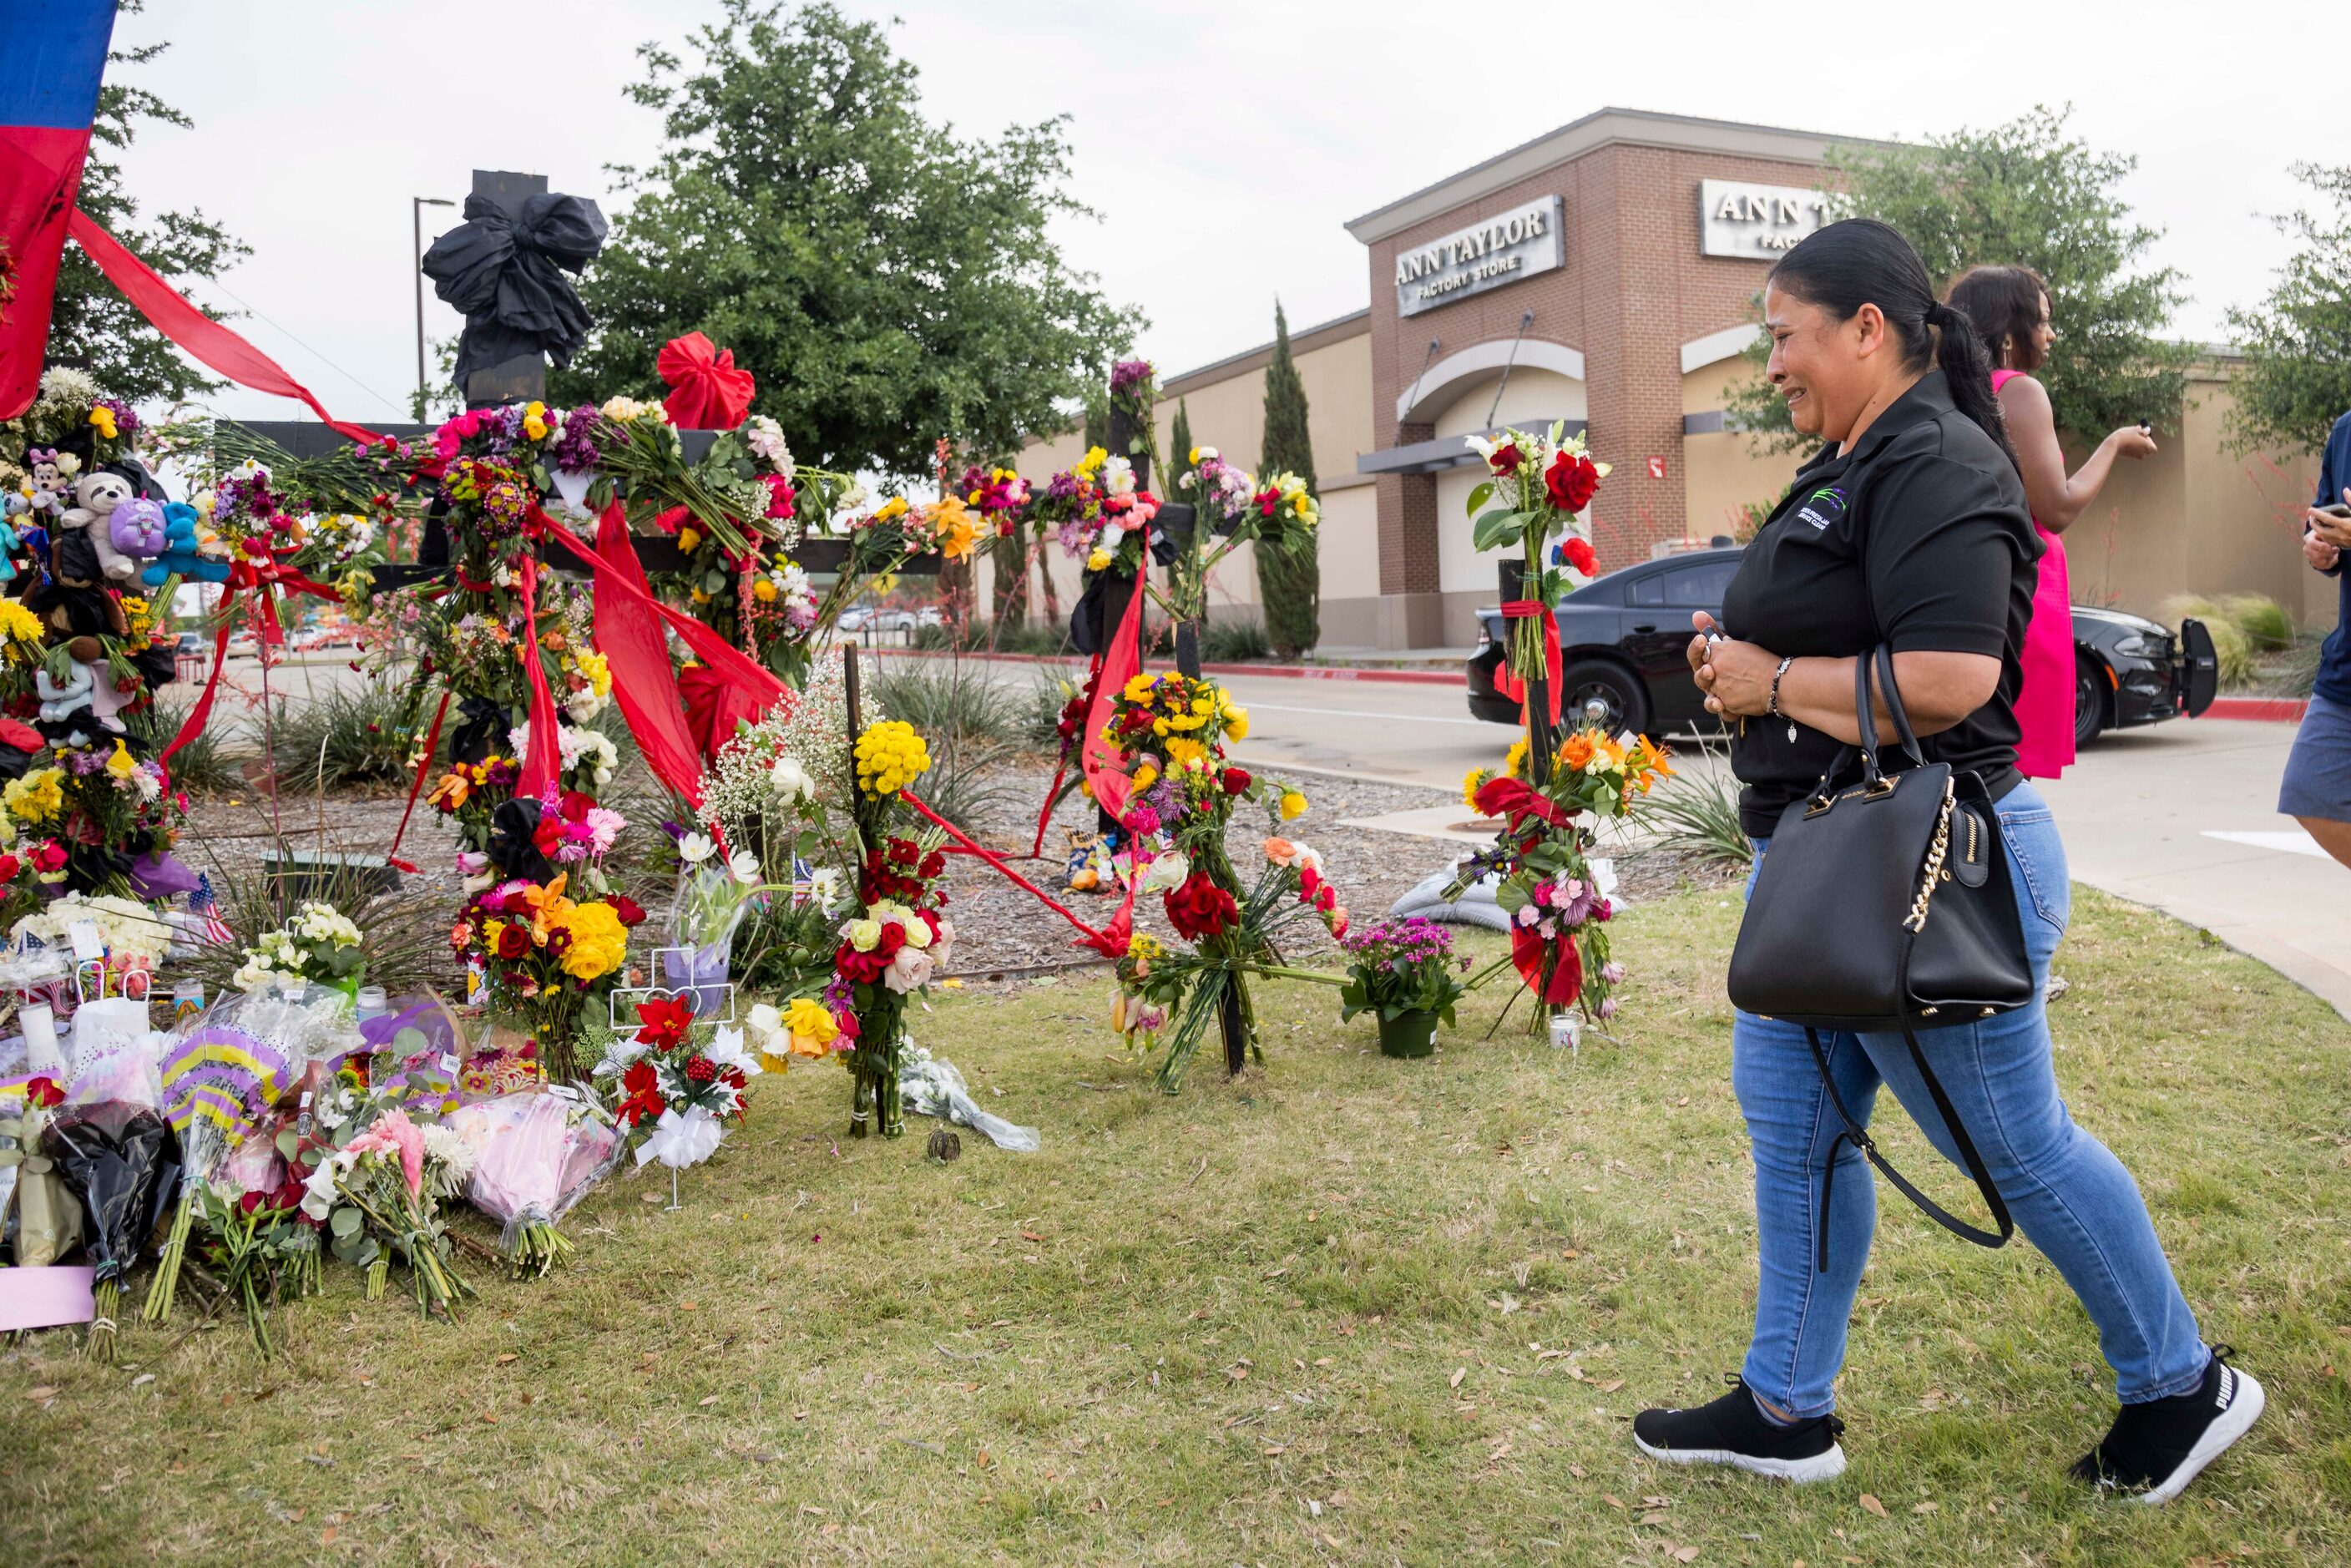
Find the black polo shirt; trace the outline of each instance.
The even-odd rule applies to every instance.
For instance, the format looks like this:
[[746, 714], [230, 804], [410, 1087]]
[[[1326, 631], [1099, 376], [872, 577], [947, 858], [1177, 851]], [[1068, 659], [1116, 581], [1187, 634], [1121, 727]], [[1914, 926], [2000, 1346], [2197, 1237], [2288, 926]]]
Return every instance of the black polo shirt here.
[[[1996, 442], [1953, 405], [1941, 371], [1931, 371], [1875, 421], [1848, 455], [1827, 446], [1801, 468], [1795, 484], [1746, 549], [1724, 599], [1723, 625], [1729, 634], [1786, 656], [1854, 656], [1888, 642], [1895, 651], [1965, 652], [2001, 658], [2002, 669], [1993, 697], [1959, 725], [1920, 741], [1927, 758], [1980, 774], [1995, 800], [2022, 781], [2014, 761], [2020, 731], [2011, 707], [2021, 685], [2021, 651], [2036, 587], [2039, 544], [2016, 467]], [[1832, 764], [1842, 743], [1823, 732], [1781, 719], [1750, 718], [1733, 727], [1732, 768], [1742, 783], [1741, 822], [1750, 836], [1769, 836], [1787, 806], [1808, 793]]]

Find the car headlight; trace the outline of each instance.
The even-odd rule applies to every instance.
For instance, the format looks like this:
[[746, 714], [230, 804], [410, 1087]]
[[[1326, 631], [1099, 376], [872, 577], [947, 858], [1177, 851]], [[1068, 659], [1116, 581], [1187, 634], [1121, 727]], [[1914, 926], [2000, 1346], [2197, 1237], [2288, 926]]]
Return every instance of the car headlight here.
[[2126, 656], [2149, 658], [2168, 656], [2168, 638], [2151, 638], [2148, 634], [2134, 633], [2126, 634], [2114, 644], [2115, 653]]

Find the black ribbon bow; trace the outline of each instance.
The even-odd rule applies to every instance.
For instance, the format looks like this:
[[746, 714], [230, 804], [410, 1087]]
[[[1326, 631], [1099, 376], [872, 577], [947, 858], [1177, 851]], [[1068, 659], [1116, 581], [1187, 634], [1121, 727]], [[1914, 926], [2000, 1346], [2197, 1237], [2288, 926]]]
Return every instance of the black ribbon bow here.
[[455, 364], [455, 384], [463, 396], [472, 371], [543, 351], [560, 368], [586, 340], [590, 319], [566, 272], [578, 273], [599, 253], [609, 230], [595, 201], [549, 192], [527, 198], [517, 220], [489, 197], [469, 194], [463, 206], [463, 224], [436, 239], [423, 259], [423, 272], [434, 281], [436, 296], [467, 317]]

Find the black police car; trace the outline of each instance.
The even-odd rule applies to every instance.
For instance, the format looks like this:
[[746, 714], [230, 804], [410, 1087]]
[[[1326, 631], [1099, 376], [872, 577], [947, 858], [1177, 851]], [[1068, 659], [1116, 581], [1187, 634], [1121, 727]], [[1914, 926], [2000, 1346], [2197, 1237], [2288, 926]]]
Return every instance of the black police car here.
[[[1694, 610], [1717, 614], [1740, 555], [1737, 549], [1709, 549], [1643, 562], [1603, 577], [1562, 599], [1556, 607], [1562, 656], [1562, 719], [1571, 725], [1666, 734], [1718, 727], [1689, 675], [1686, 656]], [[2179, 637], [2152, 621], [2114, 611], [2077, 606], [2073, 611], [2077, 685], [2077, 745], [2086, 745], [2103, 730], [2158, 723], [2184, 712], [2193, 717], [2206, 710], [2217, 688], [2217, 664], [2204, 626], [2187, 620]], [[1494, 683], [1506, 635], [1498, 608], [1478, 611], [1480, 638], [1467, 662], [1468, 707], [1478, 718], [1516, 726], [1519, 704], [1496, 693]]]

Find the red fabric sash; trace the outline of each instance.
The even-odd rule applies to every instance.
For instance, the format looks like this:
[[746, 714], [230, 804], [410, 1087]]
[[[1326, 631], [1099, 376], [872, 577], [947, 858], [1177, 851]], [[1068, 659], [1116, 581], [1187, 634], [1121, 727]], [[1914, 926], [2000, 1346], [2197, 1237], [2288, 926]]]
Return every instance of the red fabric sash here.
[[413, 875], [419, 867], [398, 858], [397, 853], [425, 779], [431, 769], [447, 711], [454, 694], [444, 690], [425, 741], [402, 819], [387, 853], [387, 864]]
[[978, 845], [954, 824], [942, 817], [909, 790], [901, 789], [901, 797], [921, 815], [944, 830], [967, 852], [982, 860], [1065, 919], [1083, 936], [1074, 946], [1089, 948], [1113, 959], [1124, 956], [1131, 944], [1135, 883], [1130, 883], [1123, 902], [1104, 930], [1095, 931], [1067, 908], [1013, 871], [1001, 856]]
[[213, 707], [225, 666], [227, 645], [234, 625], [232, 611], [238, 593], [251, 594], [257, 642], [274, 644], [283, 643], [283, 632], [277, 616], [273, 587], [339, 601], [340, 594], [272, 559], [265, 566], [246, 558], [233, 563], [217, 629], [211, 672], [204, 686], [172, 742], [159, 755], [164, 762], [203, 732]]
[[535, 591], [538, 562], [527, 557], [518, 561], [519, 591], [525, 619], [527, 642], [521, 654], [529, 690], [529, 744], [522, 759], [516, 796], [542, 800], [553, 794], [560, 766], [559, 723], [537, 636]]
[[[1571, 935], [1547, 939], [1531, 928], [1513, 925], [1511, 935], [1513, 964], [1540, 1002], [1553, 1006], [1566, 1006], [1579, 998], [1582, 986], [1582, 957], [1579, 945]], [[1544, 972], [1548, 958], [1550, 971], [1547, 980]]]
[[735, 366], [731, 350], [716, 350], [706, 335], [695, 331], [671, 340], [659, 350], [656, 368], [664, 382], [673, 389], [664, 406], [674, 425], [681, 429], [731, 431], [743, 423], [756, 394], [756, 381], [750, 372]]
[[1526, 817], [1532, 816], [1552, 826], [1565, 826], [1570, 815], [1533, 788], [1519, 779], [1505, 777], [1490, 779], [1477, 792], [1476, 810], [1484, 817], [1507, 817], [1510, 830], [1515, 833]]
[[108, 278], [167, 339], [212, 370], [244, 386], [305, 402], [325, 424], [353, 440], [373, 445], [384, 439], [366, 427], [334, 420], [317, 398], [275, 361], [226, 326], [210, 319], [171, 287], [168, 282], [78, 208], [68, 217], [67, 230]]
[[594, 579], [595, 643], [609, 664], [613, 695], [652, 770], [696, 809], [700, 804], [700, 748], [690, 730], [659, 621], [636, 610], [626, 592], [651, 597], [650, 587], [629, 535], [622, 508], [617, 501], [606, 508], [600, 521], [596, 550], [602, 562]]
[[[1555, 729], [1561, 722], [1562, 648], [1555, 617], [1550, 607], [1535, 601], [1504, 601], [1499, 610], [1505, 621], [1541, 618], [1543, 624], [1546, 685], [1550, 722]], [[1499, 694], [1520, 704], [1521, 723], [1525, 722], [1526, 681], [1511, 669], [1506, 647], [1504, 662], [1495, 669], [1494, 685]]]
[[1146, 594], [1144, 585], [1138, 580], [1118, 627], [1101, 654], [1094, 699], [1086, 716], [1081, 754], [1082, 771], [1101, 809], [1114, 818], [1120, 817], [1132, 789], [1130, 777], [1119, 768], [1125, 759], [1123, 753], [1102, 737], [1114, 700], [1128, 680], [1142, 670], [1138, 630]]

